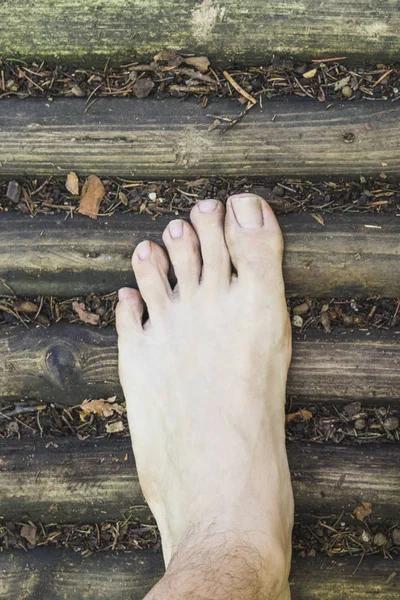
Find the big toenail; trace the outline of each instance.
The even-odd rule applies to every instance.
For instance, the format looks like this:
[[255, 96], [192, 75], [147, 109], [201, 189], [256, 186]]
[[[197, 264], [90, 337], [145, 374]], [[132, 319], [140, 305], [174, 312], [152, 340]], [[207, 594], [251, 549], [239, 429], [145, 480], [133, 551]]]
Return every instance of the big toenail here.
[[231, 204], [237, 221], [240, 227], [247, 229], [258, 229], [263, 226], [263, 215], [261, 201], [256, 195], [250, 194], [249, 195], [241, 194], [231, 198]]
[[151, 251], [151, 245], [149, 241], [145, 240], [138, 245], [136, 250], [138, 257], [142, 260], [148, 259], [150, 257]]
[[177, 238], [181, 238], [183, 234], [183, 224], [181, 220], [172, 220], [169, 225], [169, 229], [171, 237], [175, 239]]
[[218, 205], [218, 201], [214, 199], [206, 199], [208, 200], [203, 200], [198, 202], [198, 205], [200, 212], [205, 213], [210, 213], [216, 210], [216, 209]]

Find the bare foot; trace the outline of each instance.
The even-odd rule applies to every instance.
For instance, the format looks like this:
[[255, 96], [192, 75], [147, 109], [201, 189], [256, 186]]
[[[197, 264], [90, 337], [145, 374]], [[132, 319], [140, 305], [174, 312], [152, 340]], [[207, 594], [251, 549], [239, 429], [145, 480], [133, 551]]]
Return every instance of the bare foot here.
[[[275, 597], [288, 597], [287, 579], [290, 562], [293, 500], [285, 447], [284, 412], [286, 378], [291, 356], [291, 336], [282, 275], [282, 236], [272, 210], [262, 199], [251, 194], [240, 194], [228, 199], [226, 214], [222, 204], [214, 200], [205, 200], [196, 205], [191, 212], [191, 225], [181, 220], [172, 221], [162, 236], [170, 258], [158, 245], [145, 241], [136, 248], [132, 261], [140, 292], [127, 288], [121, 290], [117, 313], [120, 376], [126, 399], [134, 451], [143, 492], [160, 528], [166, 567], [179, 551], [193, 543], [193, 536], [207, 540], [224, 536], [235, 544], [238, 537], [250, 544], [283, 581], [284, 595]], [[179, 285], [172, 291], [167, 278], [169, 259], [174, 267]], [[142, 324], [143, 299], [148, 308], [149, 320]], [[232, 262], [237, 272], [232, 275]]]

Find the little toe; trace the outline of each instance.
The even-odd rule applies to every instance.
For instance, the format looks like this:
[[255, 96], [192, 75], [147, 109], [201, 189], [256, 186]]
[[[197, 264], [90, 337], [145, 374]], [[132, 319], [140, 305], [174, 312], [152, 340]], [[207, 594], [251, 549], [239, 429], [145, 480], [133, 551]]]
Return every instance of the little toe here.
[[169, 222], [168, 226], [163, 233], [163, 241], [167, 249], [178, 283], [179, 297], [183, 299], [191, 296], [198, 287], [201, 273], [201, 261], [199, 243], [198, 237], [190, 224], [180, 219]]
[[161, 247], [147, 240], [140, 243], [135, 250], [132, 259], [132, 264], [138, 286], [142, 297], [147, 306], [149, 314], [150, 320], [156, 315], [162, 312], [169, 306], [172, 295], [172, 291], [168, 280], [169, 262], [165, 252]]
[[190, 218], [200, 242], [201, 253], [203, 265], [201, 278], [204, 285], [210, 285], [216, 287], [220, 287], [229, 284], [231, 277], [231, 263], [228, 249], [225, 241], [224, 226], [225, 209], [222, 203], [213, 199], [209, 199], [198, 202], [191, 212]]
[[248, 193], [231, 196], [228, 200], [225, 227], [225, 234], [232, 262], [237, 270], [239, 280], [247, 285], [260, 286], [270, 290], [275, 289], [280, 293], [284, 291], [282, 271], [283, 239], [279, 225], [271, 208], [261, 197]]
[[116, 310], [116, 327], [119, 338], [122, 339], [131, 338], [132, 334], [142, 330], [143, 305], [143, 301], [140, 294], [137, 290], [129, 288], [121, 288], [118, 293], [118, 297], [119, 299]]

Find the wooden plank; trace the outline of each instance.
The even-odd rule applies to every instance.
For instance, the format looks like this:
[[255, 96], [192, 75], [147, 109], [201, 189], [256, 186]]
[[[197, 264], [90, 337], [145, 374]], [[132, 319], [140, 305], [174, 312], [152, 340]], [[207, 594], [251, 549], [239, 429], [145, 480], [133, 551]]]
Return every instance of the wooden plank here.
[[[81, 441], [74, 437], [54, 439], [51, 445], [47, 439], [0, 440], [0, 515], [15, 522], [26, 516], [43, 522], [80, 523], [119, 519], [130, 514], [146, 523], [150, 518], [139, 485], [129, 437]], [[293, 483], [297, 514], [302, 517], [311, 513], [317, 515], [340, 514], [342, 510], [351, 513], [363, 500], [373, 503], [373, 519], [397, 519], [400, 500], [400, 448], [398, 444], [347, 446], [290, 443], [288, 445], [288, 454]]]
[[398, 176], [400, 165], [400, 104], [385, 101], [367, 102], [336, 102], [328, 111], [325, 104], [306, 98], [291, 98], [264, 101], [263, 108], [255, 106], [248, 115], [223, 135], [217, 129], [209, 130], [217, 114], [237, 118], [244, 106], [230, 99], [214, 99], [205, 110], [201, 109], [199, 100], [191, 98], [184, 102], [171, 98], [165, 100], [149, 99], [143, 101], [130, 98], [100, 98], [87, 112], [85, 99], [55, 99], [52, 103], [42, 99], [3, 100], [0, 121], [1, 144], [0, 149], [0, 175], [63, 175], [72, 170], [85, 174], [89, 173], [127, 176], [147, 179], [220, 175], [229, 176], [315, 177], [377, 175], [383, 171]]
[[[72, 220], [63, 216], [38, 216], [34, 218], [24, 215], [1, 213], [0, 218], [0, 293], [10, 294], [5, 282], [19, 295], [39, 295], [70, 296], [91, 293], [109, 293], [124, 285], [135, 285], [130, 261], [132, 252], [137, 243], [146, 238], [161, 243], [161, 233], [173, 216], [165, 216], [153, 219], [148, 215], [116, 214], [111, 217], [101, 217], [96, 221], [76, 214]], [[310, 214], [286, 215], [279, 219], [285, 240], [284, 274], [287, 296], [331, 297], [336, 296], [349, 297], [379, 295], [385, 297], [400, 297], [400, 219], [392, 215], [373, 216], [356, 214], [344, 216], [324, 215], [325, 226], [321, 226]]]
[[[0, 327], [0, 356], [4, 357], [0, 364], [0, 404], [25, 399], [75, 405], [87, 398], [96, 398], [122, 394], [118, 376], [116, 335], [113, 327], [103, 329], [79, 325], [62, 324], [44, 328]], [[357, 399], [374, 402], [387, 400], [394, 404], [400, 400], [400, 348], [398, 332], [381, 331], [373, 332], [340, 330], [328, 335], [319, 331], [311, 331], [304, 335], [295, 335], [293, 357], [289, 374], [287, 394], [297, 398], [298, 402], [334, 400], [340, 402]]]
[[[142, 600], [145, 595], [163, 575], [164, 567], [161, 554], [148, 551], [127, 553], [108, 552], [85, 557], [67, 550], [55, 549], [36, 549], [26, 553], [19, 551], [8, 551], [0, 554], [0, 598], [10, 600], [68, 600]], [[372, 597], [376, 600], [398, 600], [400, 589], [400, 565], [398, 559], [391, 560], [373, 556], [364, 558], [358, 567], [359, 557], [339, 557], [335, 559], [322, 557], [302, 559], [293, 558], [290, 580], [292, 600], [363, 600]]]
[[282, 2], [278, 0], [163, 0], [162, 5], [156, 0], [113, 0], [109, 2], [98, 0], [86, 0], [79, 10], [74, 0], [54, 0], [50, 3], [39, 0], [31, 0], [28, 12], [24, 0], [3, 0], [0, 27], [0, 55], [86, 64], [104, 62], [108, 58], [130, 62], [134, 59], [151, 57], [161, 49], [179, 50], [209, 55], [213, 60], [222, 64], [263, 62], [278, 54], [298, 55], [310, 58], [346, 56], [353, 59], [397, 59], [400, 48], [398, 36], [400, 20], [396, 2], [389, 0], [381, 0], [378, 7], [365, 0], [339, 0], [321, 5], [318, 0], [310, 0]]

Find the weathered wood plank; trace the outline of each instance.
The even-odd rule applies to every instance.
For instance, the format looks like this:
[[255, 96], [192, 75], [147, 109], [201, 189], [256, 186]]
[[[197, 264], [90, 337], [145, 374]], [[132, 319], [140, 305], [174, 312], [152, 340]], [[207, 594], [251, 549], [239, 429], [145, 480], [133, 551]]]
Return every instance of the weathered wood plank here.
[[[167, 215], [153, 220], [149, 215], [116, 214], [111, 217], [102, 217], [95, 221], [79, 215], [66, 220], [64, 216], [40, 216], [33, 218], [23, 215], [1, 213], [0, 218], [0, 293], [9, 294], [9, 289], [4, 285], [3, 280], [19, 295], [38, 295], [70, 296], [88, 293], [109, 293], [124, 285], [135, 285], [130, 260], [133, 249], [138, 242], [146, 238], [161, 243], [161, 233], [172, 217]], [[400, 219], [392, 215], [384, 216], [359, 215], [341, 216], [324, 215], [325, 226], [321, 226], [310, 214], [283, 216], [280, 221], [285, 241], [284, 272], [287, 296], [339, 296], [346, 297], [379, 295], [385, 297], [400, 297]]]
[[400, 48], [398, 35], [400, 22], [397, 4], [392, 0], [381, 0], [378, 7], [365, 0], [339, 0], [321, 5], [318, 0], [310, 0], [282, 2], [275, 0], [166, 0], [161, 3], [156, 0], [115, 0], [108, 2], [97, 0], [87, 0], [78, 11], [74, 0], [30, 1], [28, 12], [24, 0], [3, 0], [0, 27], [0, 55], [85, 63], [89, 66], [104, 61], [110, 56], [114, 60], [151, 57], [162, 48], [205, 54], [221, 64], [260, 62], [281, 53], [311, 58], [342, 56], [377, 59], [397, 58]]
[[[142, 600], [145, 595], [163, 575], [164, 569], [161, 553], [143, 552], [122, 553], [112, 552], [97, 554], [85, 558], [70, 551], [62, 550], [37, 549], [27, 553], [14, 551], [0, 553], [0, 598], [10, 600], [91, 600]], [[345, 557], [333, 559], [319, 557], [305, 559], [293, 558], [290, 580], [292, 600], [363, 600], [372, 597], [376, 600], [398, 600], [400, 589], [400, 565], [398, 559], [392, 560], [379, 557], [366, 557], [358, 567], [359, 557]]]
[[0, 129], [2, 140], [0, 148], [0, 175], [61, 175], [73, 170], [84, 173], [130, 176], [147, 179], [220, 175], [225, 176], [276, 176], [311, 177], [376, 175], [382, 172], [384, 161], [386, 173], [398, 176], [400, 165], [400, 104], [382, 101], [370, 102], [338, 102], [327, 111], [325, 104], [292, 96], [291, 98], [265, 101], [262, 109], [257, 106], [241, 121], [223, 135], [217, 130], [208, 130], [217, 115], [226, 115], [235, 119], [244, 108], [238, 102], [228, 99], [213, 100], [203, 111], [198, 100], [192, 98], [184, 102], [171, 98], [164, 100], [149, 99], [142, 101], [133, 99], [101, 98], [85, 113], [85, 99], [25, 100], [1, 100]]
[[[81, 441], [75, 438], [59, 438], [49, 445], [47, 439], [0, 440], [0, 515], [10, 520], [18, 520], [26, 516], [44, 522], [98, 522], [131, 514], [146, 523], [151, 517], [140, 490], [129, 436], [124, 438]], [[357, 447], [291, 443], [287, 446], [294, 491], [297, 514], [302, 517], [311, 513], [317, 515], [338, 514], [343, 510], [350, 513], [363, 501], [373, 502], [373, 519], [397, 519], [400, 500], [400, 449], [398, 444], [374, 444]]]
[[[122, 395], [118, 374], [116, 333], [113, 328], [102, 329], [86, 326], [62, 324], [44, 328], [0, 327], [0, 356], [4, 358], [0, 363], [0, 404], [25, 399], [75, 405], [87, 398], [109, 397], [115, 394]], [[330, 398], [337, 402], [356, 399], [398, 402], [400, 398], [400, 334], [382, 331], [372, 333], [360, 331], [339, 330], [329, 335], [317, 331], [295, 336], [292, 363], [289, 372], [287, 392], [300, 400], [325, 401]]]

